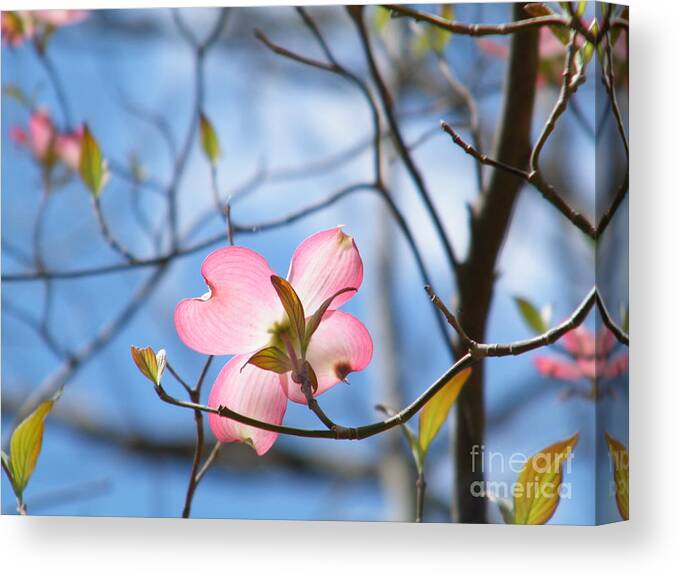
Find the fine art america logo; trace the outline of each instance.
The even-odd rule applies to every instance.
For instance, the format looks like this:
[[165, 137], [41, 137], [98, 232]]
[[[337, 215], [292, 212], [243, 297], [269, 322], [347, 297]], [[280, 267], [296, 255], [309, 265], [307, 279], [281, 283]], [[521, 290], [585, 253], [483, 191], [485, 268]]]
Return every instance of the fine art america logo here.
[[484, 476], [511, 473], [516, 475], [515, 481], [488, 480], [478, 480], [471, 483], [470, 492], [473, 497], [487, 497], [494, 500], [499, 499], [572, 499], [572, 484], [562, 480], [563, 475], [571, 473], [574, 459], [573, 446], [568, 444], [559, 449], [547, 448], [531, 456], [521, 452], [515, 452], [508, 455], [501, 452], [487, 451], [483, 445], [474, 445], [470, 453], [473, 473], [481, 472]]

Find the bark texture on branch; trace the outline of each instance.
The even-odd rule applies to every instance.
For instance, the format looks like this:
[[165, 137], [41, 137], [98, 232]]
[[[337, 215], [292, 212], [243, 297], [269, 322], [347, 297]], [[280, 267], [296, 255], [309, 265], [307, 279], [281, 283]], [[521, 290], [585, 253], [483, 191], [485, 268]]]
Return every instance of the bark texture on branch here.
[[[496, 263], [509, 227], [514, 206], [523, 181], [517, 176], [495, 169], [471, 210], [469, 251], [458, 273], [459, 307], [458, 319], [470, 337], [477, 341], [484, 341], [487, 321], [493, 297]], [[530, 143], [538, 60], [538, 41], [539, 33], [537, 29], [518, 32], [512, 36], [505, 86], [505, 98], [493, 155], [499, 161], [520, 167], [527, 167], [531, 148]], [[474, 445], [483, 445], [485, 424], [484, 409], [484, 363], [480, 363], [474, 369], [470, 379], [464, 387], [459, 397], [454, 442], [455, 482], [452, 510], [454, 521], [469, 523], [486, 523], [486, 503], [484, 499], [470, 495], [473, 482], [484, 480], [480, 460], [474, 466], [471, 454]], [[513, 6], [513, 16], [515, 20], [526, 18], [522, 3]], [[460, 347], [456, 352], [461, 357], [466, 350]]]

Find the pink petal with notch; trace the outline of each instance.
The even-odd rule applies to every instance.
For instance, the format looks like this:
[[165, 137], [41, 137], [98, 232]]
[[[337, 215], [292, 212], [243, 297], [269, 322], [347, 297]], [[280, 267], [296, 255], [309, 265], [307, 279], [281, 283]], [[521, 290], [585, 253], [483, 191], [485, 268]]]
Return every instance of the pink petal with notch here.
[[180, 339], [189, 347], [201, 353], [212, 355], [227, 355], [254, 351], [269, 342], [271, 337], [270, 328], [283, 317], [284, 311], [270, 280], [273, 273], [265, 259], [253, 250], [242, 247], [225, 247], [212, 252], [204, 261], [201, 271], [210, 291], [201, 298], [185, 299], [178, 304], [174, 314], [175, 325]]

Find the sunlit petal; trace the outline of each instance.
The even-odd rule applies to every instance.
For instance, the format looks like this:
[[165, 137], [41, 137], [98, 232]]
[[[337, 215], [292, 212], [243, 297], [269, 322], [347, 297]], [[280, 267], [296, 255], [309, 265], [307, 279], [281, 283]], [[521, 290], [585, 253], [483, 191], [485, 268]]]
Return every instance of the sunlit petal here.
[[[240, 355], [234, 357], [224, 366], [214, 383], [208, 399], [208, 405], [214, 408], [225, 406], [237, 412], [262, 421], [278, 425], [282, 422], [287, 407], [287, 398], [282, 388], [279, 375], [250, 365], [245, 366], [248, 356]], [[215, 414], [209, 414], [210, 428], [220, 442], [243, 442], [252, 446], [259, 455], [263, 455], [271, 448], [278, 436], [277, 433], [259, 429]]]
[[283, 309], [270, 280], [273, 273], [265, 259], [254, 251], [243, 247], [226, 247], [215, 251], [205, 259], [201, 271], [210, 291], [201, 298], [186, 299], [179, 303], [175, 312], [175, 325], [180, 338], [187, 346], [201, 353], [213, 355], [227, 355], [254, 351], [268, 342], [271, 336], [269, 330], [274, 323], [283, 317]]
[[[325, 300], [345, 288], [359, 288], [362, 282], [363, 266], [360, 254], [353, 239], [338, 227], [314, 234], [300, 244], [293, 255], [288, 276], [288, 280], [293, 286], [300, 298], [308, 315], [312, 314]], [[355, 292], [348, 292], [337, 297], [331, 304], [329, 309], [337, 309], [352, 297]]]
[[[326, 314], [311, 340], [307, 354], [307, 359], [315, 371], [318, 381], [318, 388], [315, 395], [322, 393], [344, 379], [352, 372], [365, 369], [371, 361], [373, 349], [373, 342], [367, 329], [361, 322], [351, 315], [340, 311], [333, 311]], [[306, 403], [300, 385], [287, 376], [286, 381], [288, 397], [295, 402]]]

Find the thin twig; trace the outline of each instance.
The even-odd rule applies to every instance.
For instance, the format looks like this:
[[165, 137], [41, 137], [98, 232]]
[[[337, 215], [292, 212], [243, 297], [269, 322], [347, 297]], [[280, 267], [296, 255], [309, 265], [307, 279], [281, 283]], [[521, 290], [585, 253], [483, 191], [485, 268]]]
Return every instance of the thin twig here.
[[604, 324], [612, 332], [619, 342], [629, 347], [629, 335], [620, 327], [613, 320], [607, 308], [599, 291], [596, 291], [596, 302]]
[[416, 506], [415, 523], [423, 523], [424, 508], [426, 488], [425, 473], [423, 468], [419, 468], [417, 472], [417, 477], [415, 485], [416, 487]]
[[168, 360], [166, 363], [166, 368], [174, 378], [184, 389], [190, 396], [192, 390], [191, 386], [188, 384], [184, 378], [180, 376], [173, 366], [172, 366]]
[[363, 17], [363, 6], [353, 6], [346, 8], [355, 24], [372, 78], [377, 88], [382, 106], [397, 150], [426, 208], [444, 250], [448, 263], [452, 271], [458, 271], [459, 264], [449, 238], [432, 200], [422, 175], [411, 156], [403, 138], [393, 105], [393, 100], [379, 69], [371, 45], [368, 32]]
[[591, 222], [580, 212], [572, 208], [551, 185], [545, 182], [538, 172], [530, 172], [491, 158], [484, 154], [480, 153], [462, 139], [460, 135], [446, 122], [441, 122], [442, 129], [452, 137], [453, 142], [479, 162], [518, 176], [535, 187], [549, 203], [550, 203], [578, 228], [586, 234], [594, 239], [598, 237], [598, 232]]
[[135, 256], [124, 246], [117, 240], [113, 236], [108, 226], [102, 211], [100, 200], [98, 197], [93, 199], [93, 206], [98, 226], [104, 240], [112, 250], [116, 252], [130, 263], [136, 262]]
[[[196, 428], [196, 439], [194, 455], [190, 472], [189, 481], [186, 493], [184, 505], [182, 512], [182, 518], [189, 518], [194, 494], [197, 486], [197, 476], [204, 446], [204, 432], [203, 415], [201, 411], [196, 409], [194, 412], [194, 416]], [[194, 393], [190, 393], [192, 402], [199, 403], [199, 394]]]
[[566, 53], [567, 54], [562, 75], [563, 79], [558, 99], [543, 127], [540, 135], [532, 150], [530, 157], [530, 170], [534, 173], [539, 172], [539, 160], [541, 152], [547, 141], [555, 129], [558, 120], [567, 108], [570, 99], [580, 85], [585, 82], [584, 70], [580, 71], [575, 82], [572, 81], [574, 58], [577, 51], [577, 32], [571, 34]]
[[63, 123], [62, 126], [66, 131], [72, 127], [72, 117], [67, 97], [60, 77], [46, 50], [40, 48], [36, 42], [34, 45], [36, 54], [46, 73], [54, 91], [62, 116]]
[[223, 444], [221, 442], [217, 441], [210, 452], [208, 456], [201, 467], [196, 476], [195, 483], [197, 487], [204, 476], [214, 463]]
[[531, 28], [547, 26], [555, 26], [570, 27], [570, 19], [558, 15], [543, 16], [496, 25], [476, 24], [466, 24], [448, 20], [439, 16], [415, 10], [403, 5], [392, 5], [386, 4], [382, 6], [399, 15], [410, 17], [418, 21], [426, 22], [439, 28], [457, 34], [477, 37], [491, 35], [507, 35]]

